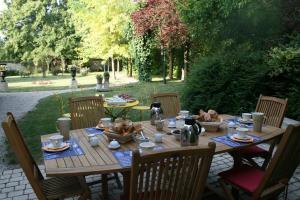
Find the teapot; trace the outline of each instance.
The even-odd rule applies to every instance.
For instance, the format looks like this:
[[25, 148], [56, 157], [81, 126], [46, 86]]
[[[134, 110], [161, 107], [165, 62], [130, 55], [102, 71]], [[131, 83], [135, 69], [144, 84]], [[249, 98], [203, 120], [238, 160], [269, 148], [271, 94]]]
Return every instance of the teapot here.
[[198, 142], [199, 136], [201, 132], [201, 127], [200, 123], [191, 117], [186, 117], [185, 119], [185, 123], [181, 130], [181, 146], [191, 146], [198, 145]]
[[155, 121], [157, 120], [161, 120], [162, 118], [163, 111], [161, 107], [161, 103], [159, 102], [153, 102], [150, 107], [150, 111], [151, 109], [150, 113], [151, 125], [155, 125]]

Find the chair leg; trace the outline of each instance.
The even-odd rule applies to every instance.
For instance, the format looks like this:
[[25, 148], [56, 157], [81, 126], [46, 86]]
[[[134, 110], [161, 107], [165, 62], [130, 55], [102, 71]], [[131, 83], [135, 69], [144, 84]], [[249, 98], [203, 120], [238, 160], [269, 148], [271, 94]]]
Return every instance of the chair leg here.
[[83, 193], [79, 198], [79, 200], [84, 200], [91, 199], [91, 193], [89, 188], [88, 190]]
[[118, 175], [118, 173], [114, 173], [114, 176], [119, 189], [122, 189], [123, 187]]
[[228, 200], [235, 200], [234, 196], [233, 195], [228, 189], [223, 179], [219, 179], [218, 182], [220, 183], [221, 187], [223, 190], [226, 196], [225, 198]]
[[285, 188], [284, 195], [284, 200], [287, 200], [288, 192], [288, 183]]
[[101, 175], [102, 177], [102, 189], [103, 199], [108, 199], [108, 187], [107, 174], [103, 174]]

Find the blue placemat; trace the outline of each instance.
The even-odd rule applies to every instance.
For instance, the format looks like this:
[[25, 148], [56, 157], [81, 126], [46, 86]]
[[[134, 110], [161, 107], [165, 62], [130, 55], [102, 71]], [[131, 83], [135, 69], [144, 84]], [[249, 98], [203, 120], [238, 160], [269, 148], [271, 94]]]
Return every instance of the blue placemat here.
[[225, 121], [228, 125], [229, 122], [234, 122], [236, 126], [243, 127], [251, 129], [253, 128], [253, 123], [241, 123], [238, 121], [238, 117], [230, 119], [228, 119], [224, 120], [224, 123]]
[[[249, 144], [249, 143], [240, 142], [234, 141], [231, 139], [230, 140], [230, 136], [233, 135], [229, 133], [229, 134], [224, 135], [211, 138], [211, 140], [215, 140], [214, 141], [222, 143], [232, 147], [236, 147], [243, 146]], [[250, 134], [246, 134], [254, 138], [254, 142], [258, 142], [262, 140], [259, 136], [257, 136]]]
[[[121, 167], [130, 167], [132, 163], [132, 151], [130, 150], [124, 150], [122, 151], [114, 151], [113, 154], [115, 158], [116, 158], [119, 163]], [[155, 146], [152, 150], [155, 151], [159, 151], [164, 149], [164, 147], [160, 145]]]
[[86, 131], [90, 134], [103, 134], [103, 130], [97, 129], [95, 127], [91, 127], [89, 128], [85, 128]]
[[[43, 155], [45, 160], [47, 160], [61, 158], [67, 157], [74, 156], [84, 155], [85, 154], [81, 147], [80, 146], [77, 141], [67, 141], [67, 143], [70, 143], [70, 148], [67, 149], [63, 151], [57, 152], [49, 152], [43, 151]], [[42, 146], [45, 146], [49, 144], [51, 142], [47, 141], [42, 143]]]

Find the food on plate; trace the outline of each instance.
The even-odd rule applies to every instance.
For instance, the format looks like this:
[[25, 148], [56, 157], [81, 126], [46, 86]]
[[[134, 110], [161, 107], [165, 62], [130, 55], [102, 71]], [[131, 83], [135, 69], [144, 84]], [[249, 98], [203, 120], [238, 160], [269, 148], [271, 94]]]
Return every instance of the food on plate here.
[[141, 130], [141, 125], [139, 124], [133, 124], [131, 120], [116, 119], [113, 125], [112, 130], [116, 133], [120, 135], [125, 136], [131, 133], [136, 132]]
[[121, 94], [119, 95], [118, 96], [118, 97], [123, 99], [127, 101], [128, 102], [133, 102], [137, 100], [131, 96], [127, 94]]
[[217, 112], [215, 110], [209, 109], [208, 112], [206, 112], [201, 109], [200, 108], [199, 115], [194, 115], [194, 118], [198, 120], [198, 121], [209, 122], [219, 122], [220, 120], [220, 119]]

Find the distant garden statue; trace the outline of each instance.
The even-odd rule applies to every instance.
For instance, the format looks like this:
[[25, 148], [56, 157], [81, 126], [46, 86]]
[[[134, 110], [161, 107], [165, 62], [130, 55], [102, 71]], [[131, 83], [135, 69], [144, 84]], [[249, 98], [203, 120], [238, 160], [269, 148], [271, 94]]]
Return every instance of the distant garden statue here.
[[75, 80], [76, 74], [76, 70], [77, 70], [76, 66], [72, 66], [71, 69], [71, 73], [72, 79], [71, 80], [70, 89], [77, 89], [78, 88], [78, 84], [76, 78]]
[[97, 74], [99, 75], [96, 75], [97, 82], [96, 86], [96, 90], [99, 91], [101, 91], [103, 86], [102, 84], [103, 82], [103, 78], [102, 74]]
[[6, 75], [7, 68], [6, 65], [0, 65], [0, 74], [2, 79], [0, 83], [0, 91], [4, 92], [7, 91], [8, 87], [8, 85], [5, 79]]
[[109, 89], [109, 80], [110, 76], [109, 72], [104, 72], [104, 80], [103, 89], [104, 91], [108, 91]]

